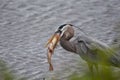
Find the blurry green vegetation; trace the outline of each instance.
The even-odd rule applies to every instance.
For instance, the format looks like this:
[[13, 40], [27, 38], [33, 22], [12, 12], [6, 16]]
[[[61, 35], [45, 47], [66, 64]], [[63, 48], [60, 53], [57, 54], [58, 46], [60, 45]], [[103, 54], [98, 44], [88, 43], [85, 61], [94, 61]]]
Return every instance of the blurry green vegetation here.
[[84, 75], [74, 74], [69, 77], [69, 80], [120, 80], [120, 70], [118, 71], [116, 71], [109, 67], [103, 66], [101, 66], [99, 72], [98, 73], [94, 72], [92, 76], [92, 73], [88, 71], [89, 72], [85, 72]]
[[[73, 73], [69, 78], [69, 80], [120, 80], [120, 68], [116, 68], [111, 66], [112, 64], [111, 65], [108, 61], [107, 63], [108, 60], [106, 60], [110, 58], [110, 56], [113, 56], [116, 49], [104, 50], [101, 49], [97, 50], [98, 55], [99, 55], [102, 60], [102, 61], [99, 62], [98, 60], [99, 68], [98, 66], [98, 71], [95, 71], [95, 67], [93, 73], [89, 71], [91, 70], [89, 70], [82, 74], [85, 74], [83, 75], [75, 74]], [[106, 53], [109, 54], [111, 55], [106, 55]]]
[[0, 61], [0, 80], [14, 80], [14, 78], [13, 74], [9, 72], [9, 70], [6, 66], [5, 62], [1, 60]]
[[[16, 80], [17, 79], [18, 80], [16, 76], [12, 74], [8, 68], [7, 69], [7, 65], [4, 61], [0, 60], [0, 80]], [[26, 80], [24, 78], [20, 78], [22, 79], [18, 79], [21, 80]]]

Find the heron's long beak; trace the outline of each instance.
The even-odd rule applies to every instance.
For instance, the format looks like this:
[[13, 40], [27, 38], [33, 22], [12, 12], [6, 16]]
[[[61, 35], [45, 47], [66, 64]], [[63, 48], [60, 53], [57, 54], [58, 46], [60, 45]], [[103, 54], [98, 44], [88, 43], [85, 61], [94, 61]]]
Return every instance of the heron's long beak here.
[[60, 37], [61, 33], [58, 31], [56, 31], [50, 38], [47, 42], [47, 43], [45, 47], [46, 47], [51, 43], [55, 44], [55, 46], [56, 46], [60, 39]]

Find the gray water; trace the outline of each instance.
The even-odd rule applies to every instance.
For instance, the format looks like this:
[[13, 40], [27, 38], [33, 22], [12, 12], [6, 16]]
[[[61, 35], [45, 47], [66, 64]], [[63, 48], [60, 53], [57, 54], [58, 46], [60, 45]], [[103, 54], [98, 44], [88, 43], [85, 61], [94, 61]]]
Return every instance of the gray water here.
[[[70, 23], [76, 26], [81, 28], [86, 33], [93, 37], [98, 39], [108, 44], [111, 44], [114, 39], [115, 34], [114, 28], [116, 24], [120, 22], [120, 0], [0, 0], [0, 59], [4, 60], [8, 65], [10, 69], [10, 71], [17, 75], [19, 78], [24, 77], [28, 79], [26, 80], [42, 80], [42, 78], [53, 78], [56, 80], [66, 80], [69, 75], [70, 75], [74, 72], [82, 73], [82, 71], [86, 70], [87, 66], [84, 61], [79, 58], [79, 56], [66, 51], [63, 49], [58, 45], [57, 49], [55, 49], [55, 52], [52, 58], [53, 65], [54, 67], [54, 71], [49, 73], [48, 69], [49, 65], [48, 66], [46, 54], [47, 54], [47, 49], [45, 48], [45, 44], [49, 38], [59, 26], [65, 23]], [[76, 32], [80, 32], [76, 29], [75, 28]]]

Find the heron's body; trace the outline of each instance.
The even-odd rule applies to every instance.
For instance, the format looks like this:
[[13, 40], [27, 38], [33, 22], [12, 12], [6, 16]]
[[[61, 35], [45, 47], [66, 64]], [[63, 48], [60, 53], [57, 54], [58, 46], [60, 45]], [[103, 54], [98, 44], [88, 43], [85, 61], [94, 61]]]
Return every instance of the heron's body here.
[[68, 51], [73, 52], [79, 55], [80, 55], [81, 58], [86, 61], [93, 64], [98, 64], [103, 62], [104, 63], [111, 64], [115, 66], [119, 66], [117, 65], [120, 64], [120, 60], [119, 62], [118, 60], [114, 55], [113, 50], [106, 44], [100, 41], [97, 41], [99, 40], [93, 38], [86, 35], [82, 35], [78, 36], [75, 40], [71, 41], [64, 38], [61, 38], [60, 43], [62, 47]]
[[115, 52], [106, 44], [96, 39], [92, 38], [85, 34], [81, 35], [81, 34], [77, 36], [77, 38], [72, 41], [71, 42], [71, 38], [75, 37], [74, 36], [74, 30], [73, 28], [74, 26], [70, 24], [63, 24], [65, 25], [61, 25], [58, 29], [59, 30], [55, 32], [58, 33], [59, 33], [61, 37], [60, 39], [60, 43], [62, 47], [66, 50], [77, 54], [81, 56], [80, 57], [88, 63], [90, 69], [92, 70], [94, 64], [96, 68], [98, 67], [95, 65], [102, 64], [100, 63], [105, 64], [106, 64], [118, 67], [120, 67], [120, 59], [119, 59], [115, 56]]

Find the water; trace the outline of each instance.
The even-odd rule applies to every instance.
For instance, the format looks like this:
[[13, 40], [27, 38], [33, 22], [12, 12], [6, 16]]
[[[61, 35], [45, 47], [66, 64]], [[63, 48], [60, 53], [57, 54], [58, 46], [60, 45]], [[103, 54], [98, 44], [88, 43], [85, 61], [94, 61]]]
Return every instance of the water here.
[[[45, 47], [44, 46], [48, 39], [54, 32], [56, 28], [65, 23], [70, 23], [81, 28], [82, 29], [88, 34], [108, 44], [109, 44], [113, 41], [114, 37], [112, 37], [116, 34], [113, 29], [120, 20], [120, 0], [67, 0], [16, 0], [0, 0], [0, 59], [1, 59], [5, 60], [9, 67], [11, 71], [20, 77], [24, 77], [28, 80], [39, 80], [45, 77], [47, 78], [51, 78], [51, 77], [56, 79], [65, 80], [68, 76], [74, 72], [81, 72], [86, 69], [87, 69], [87, 67], [84, 61], [80, 60], [79, 61], [79, 56], [66, 51], [59, 46], [57, 48], [53, 56], [52, 61], [54, 66], [54, 70], [53, 72], [49, 72], [48, 70], [47, 57], [46, 58], [47, 51]], [[79, 31], [78, 32], [76, 28], [76, 35]]]

